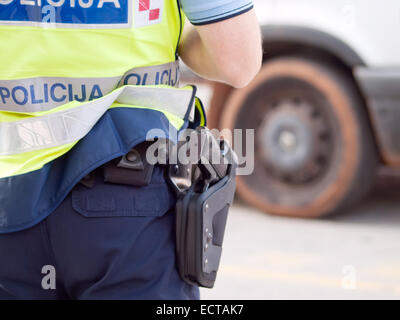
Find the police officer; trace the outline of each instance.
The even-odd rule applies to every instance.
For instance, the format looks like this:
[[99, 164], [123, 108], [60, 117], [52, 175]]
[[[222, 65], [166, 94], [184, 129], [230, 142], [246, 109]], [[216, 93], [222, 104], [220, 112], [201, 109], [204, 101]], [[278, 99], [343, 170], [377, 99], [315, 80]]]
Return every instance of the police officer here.
[[[0, 0], [0, 178], [0, 299], [198, 299], [198, 288], [186, 284], [178, 275], [175, 258], [174, 217], [175, 196], [165, 179], [164, 168], [159, 165], [153, 166], [144, 179], [132, 183], [144, 169], [139, 160], [139, 167], [127, 168], [120, 162], [128, 157], [134, 164], [136, 155], [132, 150], [141, 150], [149, 129], [157, 129], [170, 135], [171, 127], [177, 132], [185, 128], [205, 123], [204, 112], [191, 87], [178, 88], [179, 72], [177, 59], [179, 55], [192, 70], [204, 77], [240, 87], [245, 86], [258, 71], [261, 61], [260, 35], [251, 0], [104, 0], [78, 1], [73, 5], [68, 1], [30, 1]], [[195, 27], [183, 32], [184, 13]], [[128, 177], [127, 182], [119, 181], [116, 176]]]

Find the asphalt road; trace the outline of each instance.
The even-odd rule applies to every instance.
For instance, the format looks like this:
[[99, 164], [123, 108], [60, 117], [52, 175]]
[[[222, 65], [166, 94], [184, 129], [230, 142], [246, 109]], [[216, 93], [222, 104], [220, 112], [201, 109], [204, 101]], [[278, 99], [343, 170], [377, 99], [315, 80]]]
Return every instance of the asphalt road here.
[[202, 299], [400, 299], [400, 184], [399, 179], [387, 182], [379, 180], [376, 187], [364, 202], [352, 209], [334, 216], [318, 220], [305, 220], [275, 217], [259, 212], [239, 202], [235, 204], [230, 214], [220, 272], [214, 290], [202, 289]]

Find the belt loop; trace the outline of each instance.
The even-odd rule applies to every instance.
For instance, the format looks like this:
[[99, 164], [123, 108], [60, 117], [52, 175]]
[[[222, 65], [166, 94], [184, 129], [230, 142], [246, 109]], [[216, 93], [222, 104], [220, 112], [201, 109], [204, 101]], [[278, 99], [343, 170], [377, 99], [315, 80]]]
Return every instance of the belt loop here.
[[90, 189], [94, 187], [95, 186], [96, 178], [96, 170], [95, 170], [84, 177], [79, 183], [86, 187]]

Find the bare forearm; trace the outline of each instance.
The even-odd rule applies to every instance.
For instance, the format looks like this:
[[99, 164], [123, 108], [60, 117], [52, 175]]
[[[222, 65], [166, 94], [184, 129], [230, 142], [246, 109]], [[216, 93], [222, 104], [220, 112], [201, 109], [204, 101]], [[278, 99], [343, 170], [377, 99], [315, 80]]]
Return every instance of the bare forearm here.
[[254, 11], [252, 10], [244, 14], [226, 21], [215, 23], [210, 25], [200, 26], [192, 29], [184, 35], [180, 48], [180, 54], [184, 62], [196, 73], [205, 78], [227, 83], [236, 87], [243, 87], [253, 78], [258, 71], [261, 65], [262, 56], [260, 31], [256, 20]]

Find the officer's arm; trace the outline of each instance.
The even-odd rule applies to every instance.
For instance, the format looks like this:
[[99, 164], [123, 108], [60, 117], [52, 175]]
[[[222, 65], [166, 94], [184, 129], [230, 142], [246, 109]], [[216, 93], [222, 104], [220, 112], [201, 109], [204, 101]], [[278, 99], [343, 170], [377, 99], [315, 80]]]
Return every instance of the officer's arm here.
[[182, 59], [194, 72], [203, 77], [209, 79], [224, 82], [236, 87], [243, 87], [247, 85], [259, 71], [262, 61], [262, 50], [260, 30], [254, 10], [254, 9], [232, 18], [210, 24], [200, 26], [196, 26], [184, 34], [180, 48], [180, 55]]

